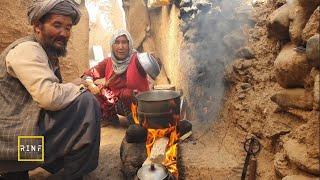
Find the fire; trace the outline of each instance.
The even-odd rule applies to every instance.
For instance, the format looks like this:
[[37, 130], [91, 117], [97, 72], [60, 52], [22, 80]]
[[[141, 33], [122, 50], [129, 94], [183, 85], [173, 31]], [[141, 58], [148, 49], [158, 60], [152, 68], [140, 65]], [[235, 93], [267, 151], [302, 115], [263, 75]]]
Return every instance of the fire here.
[[[148, 129], [146, 124], [143, 124], [143, 127], [147, 128], [147, 129], [148, 132], [146, 146], [148, 159], [150, 157], [151, 151], [151, 150], [156, 139], [164, 137], [170, 138], [168, 144], [166, 148], [165, 160], [161, 163], [175, 176], [178, 177], [177, 160], [177, 142], [179, 138], [179, 135], [177, 129], [177, 125], [180, 118], [179, 116], [173, 116], [176, 121], [176, 123], [170, 127], [165, 129], [153, 129], [149, 128]], [[135, 124], [139, 124], [139, 122], [137, 114], [137, 105], [132, 104], [131, 107], [133, 117]]]
[[137, 104], [136, 106], [133, 102], [131, 105], [131, 110], [133, 119], [135, 124], [139, 124], [139, 122], [137, 114]]
[[179, 137], [179, 133], [178, 135], [176, 127], [175, 125], [174, 128], [171, 132], [169, 142], [167, 148], [166, 154], [166, 158], [164, 164], [168, 169], [171, 173], [177, 176], [177, 142]]
[[146, 144], [147, 152], [147, 156], [150, 157], [152, 147], [156, 139], [159, 138], [165, 137], [165, 136], [169, 138], [169, 141], [166, 150], [166, 157], [164, 161], [162, 163], [173, 175], [177, 175], [178, 171], [177, 170], [177, 163], [176, 165], [177, 159], [177, 146], [178, 134], [176, 128], [176, 126], [174, 126], [164, 129], [148, 129], [148, 135]]

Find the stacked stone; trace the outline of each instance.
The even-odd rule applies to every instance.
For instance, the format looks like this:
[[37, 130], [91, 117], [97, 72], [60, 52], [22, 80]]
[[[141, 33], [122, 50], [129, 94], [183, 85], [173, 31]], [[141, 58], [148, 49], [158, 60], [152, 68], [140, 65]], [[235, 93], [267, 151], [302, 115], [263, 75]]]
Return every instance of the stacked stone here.
[[126, 131], [126, 134], [121, 144], [120, 151], [120, 158], [122, 163], [121, 170], [121, 171], [126, 179], [134, 179], [136, 176], [137, 172], [147, 157], [146, 146], [147, 134], [147, 130], [139, 125], [133, 124], [134, 125], [130, 125]]
[[277, 39], [283, 43], [284, 45], [274, 63], [276, 80], [281, 87], [286, 89], [274, 95], [271, 99], [283, 109], [292, 108], [296, 108], [306, 110], [319, 110], [319, 81], [318, 83], [320, 69], [319, 48], [319, 23], [320, 1], [311, 1], [307, 3], [301, 0], [292, 0], [275, 10], [269, 17], [267, 26], [269, 36]]
[[[320, 93], [320, 51], [319, 40], [320, 0], [291, 0], [277, 9], [269, 16], [267, 25], [269, 37], [275, 38], [281, 42], [280, 44], [284, 44], [274, 63], [276, 81], [283, 89], [272, 96], [271, 100], [279, 106], [279, 110], [285, 111], [291, 109], [298, 109], [306, 111], [314, 115], [314, 118], [299, 127], [282, 139], [282, 143], [283, 151], [278, 152], [275, 157], [274, 164], [275, 170], [277, 174], [284, 179], [293, 179], [294, 176], [299, 176], [299, 179], [310, 179], [320, 176], [319, 159], [319, 127]], [[304, 176], [298, 172], [303, 171]]]

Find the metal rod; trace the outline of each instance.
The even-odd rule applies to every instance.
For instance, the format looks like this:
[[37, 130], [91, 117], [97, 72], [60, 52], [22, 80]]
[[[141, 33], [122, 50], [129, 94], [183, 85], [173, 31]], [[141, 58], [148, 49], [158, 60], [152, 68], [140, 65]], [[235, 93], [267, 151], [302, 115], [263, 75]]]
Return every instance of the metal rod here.
[[253, 156], [250, 160], [249, 165], [249, 169], [248, 180], [256, 180], [256, 175], [257, 163], [257, 159], [254, 157]]
[[245, 180], [246, 174], [250, 159], [254, 143], [253, 143], [254, 141], [252, 137], [250, 140], [249, 148], [246, 156], [246, 157], [242, 173], [241, 180]]

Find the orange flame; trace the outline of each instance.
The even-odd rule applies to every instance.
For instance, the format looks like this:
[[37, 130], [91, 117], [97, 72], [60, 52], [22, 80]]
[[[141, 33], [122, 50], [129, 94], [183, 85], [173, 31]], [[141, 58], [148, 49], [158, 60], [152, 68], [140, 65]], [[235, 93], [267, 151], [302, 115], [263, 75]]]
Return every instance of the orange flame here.
[[131, 105], [131, 110], [133, 119], [135, 124], [139, 124], [139, 122], [137, 114], [137, 104], [136, 106], [133, 102]]
[[[166, 148], [166, 157], [164, 161], [162, 163], [176, 178], [178, 178], [177, 159], [177, 142], [179, 138], [179, 135], [177, 129], [177, 125], [180, 119], [180, 115], [175, 115], [173, 116], [176, 122], [170, 127], [165, 129], [154, 129], [148, 128], [146, 123], [142, 123], [143, 127], [147, 128], [148, 132], [146, 146], [148, 159], [150, 157], [151, 151], [151, 150], [156, 139], [161, 138], [166, 136], [170, 139]], [[138, 116], [137, 115], [137, 105], [133, 104], [132, 103], [131, 108], [133, 117], [135, 124], [139, 124]], [[146, 122], [148, 121], [144, 121], [142, 122]]]
[[166, 157], [164, 161], [162, 163], [171, 173], [177, 177], [178, 177], [177, 162], [177, 145], [176, 143], [178, 139], [178, 134], [176, 130], [176, 126], [174, 126], [164, 129], [148, 129], [148, 135], [146, 144], [147, 152], [147, 156], [150, 157], [151, 151], [151, 150], [156, 139], [160, 138], [165, 137], [165, 136], [169, 138], [169, 141], [166, 150]]
[[168, 169], [171, 173], [177, 177], [178, 176], [177, 165], [177, 146], [176, 142], [178, 141], [179, 136], [177, 132], [176, 126], [175, 125], [173, 129], [171, 132], [170, 137], [167, 148], [166, 153], [166, 158], [164, 162], [163, 163]]

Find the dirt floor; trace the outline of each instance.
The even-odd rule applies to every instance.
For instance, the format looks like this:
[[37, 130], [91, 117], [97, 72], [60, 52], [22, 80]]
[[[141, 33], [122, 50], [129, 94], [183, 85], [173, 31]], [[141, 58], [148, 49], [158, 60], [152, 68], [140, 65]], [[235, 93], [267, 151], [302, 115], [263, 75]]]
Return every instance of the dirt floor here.
[[[99, 160], [99, 164], [96, 170], [90, 173], [89, 175], [85, 176], [85, 180], [122, 180], [123, 178], [122, 174], [120, 170], [121, 166], [120, 153], [120, 146], [125, 133], [127, 126], [125, 118], [121, 118], [121, 124], [118, 126], [113, 126], [109, 125], [101, 128], [101, 136]], [[38, 168], [28, 173], [31, 180], [46, 180], [44, 179], [53, 180], [62, 180], [62, 176], [61, 173], [55, 174], [57, 175], [52, 175], [47, 172], [42, 168]]]
[[101, 138], [102, 136], [100, 147], [100, 152], [99, 165], [97, 169], [95, 171], [90, 174], [88, 179], [99, 180], [108, 179], [121, 180], [123, 179], [122, 174], [120, 171], [121, 164], [120, 155], [120, 146], [125, 133], [125, 128], [127, 127], [121, 127], [107, 126], [109, 127], [104, 127], [100, 130], [102, 130]]

